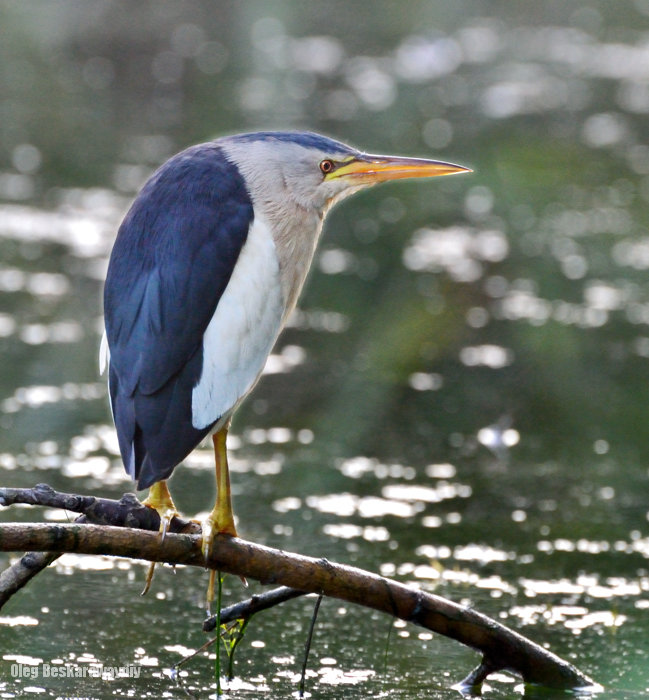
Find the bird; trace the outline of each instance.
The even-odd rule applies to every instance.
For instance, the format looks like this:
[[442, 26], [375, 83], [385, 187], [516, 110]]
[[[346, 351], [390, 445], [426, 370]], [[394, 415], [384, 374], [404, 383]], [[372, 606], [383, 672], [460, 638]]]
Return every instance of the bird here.
[[[327, 213], [344, 198], [374, 184], [405, 178], [423, 178], [467, 172], [471, 169], [439, 160], [367, 154], [332, 138], [307, 131], [264, 131], [230, 135], [186, 148], [162, 164], [143, 185], [121, 223], [109, 259], [103, 298], [105, 330], [99, 354], [102, 373], [108, 368], [109, 399], [125, 470], [140, 490], [150, 488], [144, 504], [159, 512], [162, 537], [177, 511], [166, 483], [174, 470], [206, 437], [211, 436], [215, 455], [216, 497], [214, 508], [202, 524], [202, 553], [208, 559], [216, 534], [238, 536], [232, 507], [226, 441], [233, 414], [261, 377], [265, 362], [296, 303], [310, 268]], [[212, 576], [208, 593], [208, 606], [214, 583]], [[145, 593], [154, 571], [149, 569]]]

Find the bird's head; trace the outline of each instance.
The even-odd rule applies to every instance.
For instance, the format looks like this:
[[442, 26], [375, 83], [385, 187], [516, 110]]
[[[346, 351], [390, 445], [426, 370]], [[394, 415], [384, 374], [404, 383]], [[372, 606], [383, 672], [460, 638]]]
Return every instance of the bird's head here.
[[229, 137], [223, 140], [225, 150], [240, 169], [248, 182], [255, 183], [256, 192], [252, 193], [269, 204], [290, 200], [307, 209], [317, 209], [322, 215], [337, 201], [359, 190], [384, 181], [408, 178], [420, 178], [468, 172], [468, 168], [441, 161], [404, 157], [366, 154], [335, 140], [309, 132], [259, 132]]

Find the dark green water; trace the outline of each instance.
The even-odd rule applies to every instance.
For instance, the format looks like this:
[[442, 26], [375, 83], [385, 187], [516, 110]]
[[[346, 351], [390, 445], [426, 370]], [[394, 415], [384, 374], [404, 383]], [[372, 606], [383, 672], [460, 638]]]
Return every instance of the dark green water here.
[[[223, 133], [261, 128], [307, 128], [325, 132], [370, 151], [435, 156], [474, 167], [473, 175], [378, 188], [346, 202], [331, 216], [307, 290], [257, 389], [235, 417], [231, 445], [234, 498], [240, 533], [249, 539], [378, 571], [474, 607], [549, 647], [604, 685], [604, 700], [643, 697], [649, 692], [649, 385], [649, 140], [649, 2], [631, 2], [272, 2], [61, 2], [0, 3], [0, 484], [27, 487], [43, 481], [62, 490], [113, 497], [132, 488], [121, 467], [97, 357], [101, 326], [100, 294], [107, 258], [120, 219], [145, 176], [175, 150]], [[201, 630], [204, 571], [160, 569], [149, 597], [139, 598], [145, 565], [96, 557], [65, 556], [3, 608], [0, 619], [0, 697], [208, 697], [214, 694], [213, 661], [203, 654], [186, 665], [178, 685], [167, 669], [206, 640]], [[479, 660], [456, 643], [326, 599], [315, 634], [307, 689], [315, 698], [457, 698], [453, 687]], [[229, 697], [294, 698], [313, 600], [295, 600], [252, 621], [239, 653]], [[210, 452], [197, 450], [170, 483], [180, 510], [193, 515], [211, 508], [213, 477]], [[75, 670], [115, 667], [139, 669], [139, 678], [44, 678], [44, 667]], [[485, 698], [516, 698], [526, 693], [517, 680], [500, 674], [484, 688]], [[65, 520], [65, 514], [13, 508], [0, 513], [3, 520]], [[236, 579], [226, 579], [226, 603], [248, 596]]]

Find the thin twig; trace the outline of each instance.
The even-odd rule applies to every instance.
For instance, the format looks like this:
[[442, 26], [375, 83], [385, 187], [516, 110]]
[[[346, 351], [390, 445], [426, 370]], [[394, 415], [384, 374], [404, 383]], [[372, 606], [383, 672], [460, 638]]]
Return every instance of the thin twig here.
[[[288, 587], [282, 586], [275, 589], [259, 594], [254, 595], [245, 600], [225, 608], [221, 612], [221, 624], [226, 624], [237, 619], [247, 619], [256, 613], [273, 607], [288, 600], [305, 595], [307, 593]], [[204, 621], [203, 626], [203, 631], [207, 632], [211, 631], [215, 628], [217, 616], [213, 615]]]
[[173, 671], [175, 671], [187, 662], [202, 652], [205, 651], [218, 640], [218, 636], [212, 638], [207, 641], [197, 649], [190, 654], [187, 655], [171, 666]]
[[[248, 622], [255, 613], [271, 608], [288, 600], [308, 594], [286, 587], [279, 587], [261, 594], [256, 594], [245, 600], [222, 609], [220, 613], [220, 625], [225, 625], [237, 620]], [[210, 639], [196, 650], [173, 665], [175, 670], [200, 653], [206, 650], [220, 638], [217, 636]], [[203, 622], [203, 631], [208, 632], [214, 630], [217, 624], [217, 615], [213, 615]]]
[[316, 600], [309, 628], [304, 650], [304, 655], [299, 686], [299, 696], [300, 698], [304, 697], [307, 665], [312, 642], [313, 635], [318, 614], [323, 595], [321, 592]]

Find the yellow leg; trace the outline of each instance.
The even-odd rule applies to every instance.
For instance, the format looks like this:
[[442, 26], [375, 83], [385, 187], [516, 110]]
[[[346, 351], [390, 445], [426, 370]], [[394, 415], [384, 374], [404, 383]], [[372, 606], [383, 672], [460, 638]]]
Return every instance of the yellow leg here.
[[215, 506], [202, 526], [202, 550], [206, 560], [209, 556], [215, 534], [226, 534], [232, 536], [237, 536], [231, 501], [231, 491], [226, 449], [226, 441], [229, 425], [227, 425], [212, 436], [214, 446], [216, 473], [217, 494]]
[[[214, 447], [216, 472], [217, 494], [215, 506], [206, 520], [202, 523], [202, 551], [206, 561], [209, 557], [215, 534], [223, 534], [236, 537], [237, 535], [232, 507], [230, 482], [226, 446], [227, 433], [229, 428], [229, 423], [212, 436]], [[211, 569], [209, 580], [207, 596], [208, 610], [214, 598], [215, 571]]]
[[[160, 530], [161, 538], [163, 541], [172, 519], [179, 514], [175, 507], [170, 493], [165, 480], [152, 484], [147, 497], [142, 503], [147, 506], [154, 509], [160, 517]], [[151, 562], [148, 570], [144, 588], [141, 595], [145, 595], [150, 588], [155, 568], [155, 562]]]

